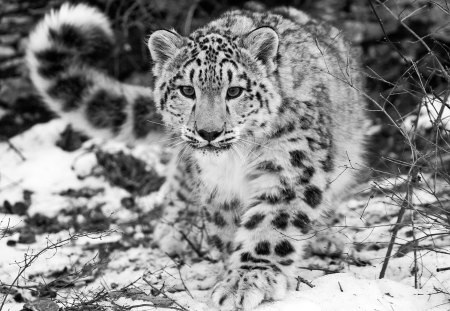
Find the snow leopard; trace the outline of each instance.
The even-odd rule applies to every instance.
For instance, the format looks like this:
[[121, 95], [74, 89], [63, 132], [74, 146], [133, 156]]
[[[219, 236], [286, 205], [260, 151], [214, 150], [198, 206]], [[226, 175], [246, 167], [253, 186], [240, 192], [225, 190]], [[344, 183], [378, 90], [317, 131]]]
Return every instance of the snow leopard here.
[[48, 13], [30, 35], [27, 56], [31, 79], [43, 99], [53, 111], [71, 122], [73, 126], [93, 136], [120, 139], [139, 144], [155, 144], [155, 133], [161, 129], [158, 123], [146, 120], [160, 120], [176, 143], [182, 155], [172, 161], [166, 191], [164, 221], [155, 230], [155, 240], [170, 253], [181, 247], [169, 241], [184, 241], [178, 225], [191, 220], [184, 215], [203, 213], [209, 247], [220, 251], [226, 267], [211, 291], [211, 302], [218, 310], [250, 310], [266, 301], [283, 299], [295, 282], [295, 267], [301, 259], [306, 241], [318, 231], [316, 225], [325, 222], [328, 214], [356, 180], [356, 165], [364, 163], [365, 130], [366, 119], [362, 76], [357, 56], [339, 30], [292, 7], [279, 7], [263, 12], [244, 10], [231, 10], [185, 37], [173, 30], [162, 29], [151, 33], [146, 41], [152, 62], [153, 86], [144, 87], [125, 84], [107, 75], [98, 64], [114, 47], [114, 35], [107, 17], [98, 9], [82, 4], [64, 6]]

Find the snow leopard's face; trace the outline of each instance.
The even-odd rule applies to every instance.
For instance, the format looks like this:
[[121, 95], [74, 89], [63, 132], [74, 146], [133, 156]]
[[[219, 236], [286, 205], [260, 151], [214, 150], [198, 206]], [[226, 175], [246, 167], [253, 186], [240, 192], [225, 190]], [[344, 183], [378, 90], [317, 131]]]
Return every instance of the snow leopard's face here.
[[251, 147], [251, 140], [265, 135], [271, 126], [271, 116], [275, 114], [280, 101], [280, 97], [268, 77], [273, 69], [273, 59], [276, 54], [278, 39], [274, 31], [267, 27], [266, 32], [262, 31], [246, 40], [226, 35], [196, 33], [187, 39], [168, 31], [158, 31], [150, 37], [149, 45], [152, 57], [155, 62], [154, 73], [156, 77], [155, 88], [155, 99], [166, 123], [179, 133], [181, 137], [188, 145], [204, 154], [212, 152], [218, 153], [229, 150], [235, 145]]

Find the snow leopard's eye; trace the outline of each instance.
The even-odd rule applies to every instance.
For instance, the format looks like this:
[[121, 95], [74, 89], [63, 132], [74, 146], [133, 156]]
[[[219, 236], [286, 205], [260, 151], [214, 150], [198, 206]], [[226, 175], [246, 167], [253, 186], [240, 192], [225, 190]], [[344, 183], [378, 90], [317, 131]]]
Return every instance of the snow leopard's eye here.
[[190, 86], [182, 86], [179, 88], [182, 95], [189, 98], [194, 99], [195, 99], [195, 91], [194, 87]]
[[227, 89], [226, 99], [233, 99], [238, 97], [242, 94], [243, 90], [243, 88], [239, 87], [231, 87]]

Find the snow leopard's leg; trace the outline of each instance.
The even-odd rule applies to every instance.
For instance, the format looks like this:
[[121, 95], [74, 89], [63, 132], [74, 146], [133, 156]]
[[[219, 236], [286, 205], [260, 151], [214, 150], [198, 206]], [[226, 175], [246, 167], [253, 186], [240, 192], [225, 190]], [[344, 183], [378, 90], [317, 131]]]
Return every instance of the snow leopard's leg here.
[[161, 218], [155, 221], [155, 228], [153, 236], [154, 241], [162, 251], [171, 256], [176, 255], [181, 255], [185, 253], [196, 253], [196, 255], [204, 255], [207, 242], [206, 225], [206, 216], [198, 199], [198, 178], [195, 177], [198, 173], [198, 166], [190, 161], [180, 161], [176, 155], [168, 166], [170, 171], [166, 182], [161, 189], [163, 200], [161, 203], [163, 210]]
[[[49, 12], [30, 34], [26, 57], [30, 73], [31, 80], [50, 109], [63, 118], [69, 121], [73, 126], [89, 135], [99, 137], [121, 139], [130, 142], [152, 138], [156, 130], [162, 130], [159, 124], [161, 119], [155, 107], [151, 90], [143, 87], [127, 85], [109, 76], [97, 65], [108, 58], [113, 50], [114, 44], [113, 32], [106, 16], [96, 9], [82, 4], [74, 5], [64, 4], [59, 10]], [[147, 122], [152, 120], [157, 122]]]
[[242, 224], [238, 229], [234, 240], [235, 246], [228, 263], [227, 269], [221, 280], [214, 288], [212, 292], [212, 299], [221, 310], [228, 310], [233, 307], [242, 308], [249, 311], [265, 300], [278, 300], [283, 298], [295, 279], [294, 265], [301, 257], [305, 243], [311, 236], [311, 221], [308, 211], [312, 206], [316, 207], [320, 198], [321, 190], [315, 187], [305, 188], [306, 197], [300, 200], [295, 199], [295, 193], [289, 189], [280, 193], [279, 197], [269, 194], [261, 196], [262, 200], [257, 202], [244, 213]]
[[288, 290], [295, 282], [295, 264], [302, 256], [304, 248], [311, 237], [315, 235], [312, 222], [320, 221], [324, 206], [328, 200], [329, 179], [331, 175], [327, 173], [330, 163], [326, 161], [332, 151], [330, 136], [323, 131], [327, 124], [325, 119], [321, 124], [317, 122], [317, 129], [312, 122], [310, 128], [304, 128], [302, 132], [295, 132], [282, 125], [258, 156], [252, 172], [248, 176], [252, 193], [249, 203], [243, 207], [242, 220], [234, 239], [235, 248], [228, 262], [226, 271], [212, 291], [212, 299], [220, 310], [233, 310], [238, 309], [251, 310], [265, 300], [278, 300], [283, 298]]
[[176, 169], [166, 191], [165, 202], [165, 211], [155, 231], [155, 239], [163, 250], [170, 254], [179, 254], [188, 251], [192, 251], [194, 246], [196, 252], [207, 256], [212, 259], [227, 259], [235, 248], [234, 240], [236, 231], [240, 225], [243, 205], [239, 199], [218, 197], [216, 190], [211, 193], [206, 191], [199, 178], [200, 168], [196, 163], [189, 160], [181, 162], [174, 158]]
[[170, 255], [177, 255], [194, 251], [197, 255], [206, 256], [211, 259], [219, 259], [226, 260], [235, 248], [234, 243], [234, 235], [239, 226], [240, 220], [240, 210], [241, 204], [239, 200], [235, 199], [224, 201], [214, 199], [210, 196], [203, 198], [202, 193], [202, 188], [197, 188], [196, 182], [199, 179], [194, 179], [178, 172], [177, 176], [184, 176], [184, 179], [178, 178], [174, 179], [168, 186], [166, 190], [167, 194], [164, 201], [164, 210], [163, 215], [156, 226], [154, 234], [155, 241], [164, 252]]
[[240, 215], [242, 211], [242, 204], [239, 199], [235, 198], [229, 199], [221, 199], [216, 197], [214, 192], [203, 198], [203, 204], [205, 208], [207, 216], [206, 228], [207, 240], [210, 246], [214, 247], [221, 252], [221, 259], [226, 260], [233, 251], [235, 247], [234, 240], [235, 233], [239, 226], [240, 222]]

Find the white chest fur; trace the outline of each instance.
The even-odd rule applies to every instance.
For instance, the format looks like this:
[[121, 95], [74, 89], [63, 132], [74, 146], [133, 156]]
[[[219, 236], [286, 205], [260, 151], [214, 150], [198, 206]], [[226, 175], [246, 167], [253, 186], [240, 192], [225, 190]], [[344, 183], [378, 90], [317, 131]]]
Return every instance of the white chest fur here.
[[201, 169], [201, 177], [206, 191], [211, 192], [217, 190], [217, 199], [227, 201], [236, 198], [245, 201], [248, 194], [248, 183], [245, 176], [248, 168], [248, 164], [238, 156], [230, 152], [225, 152], [218, 155], [197, 155], [197, 159]]

